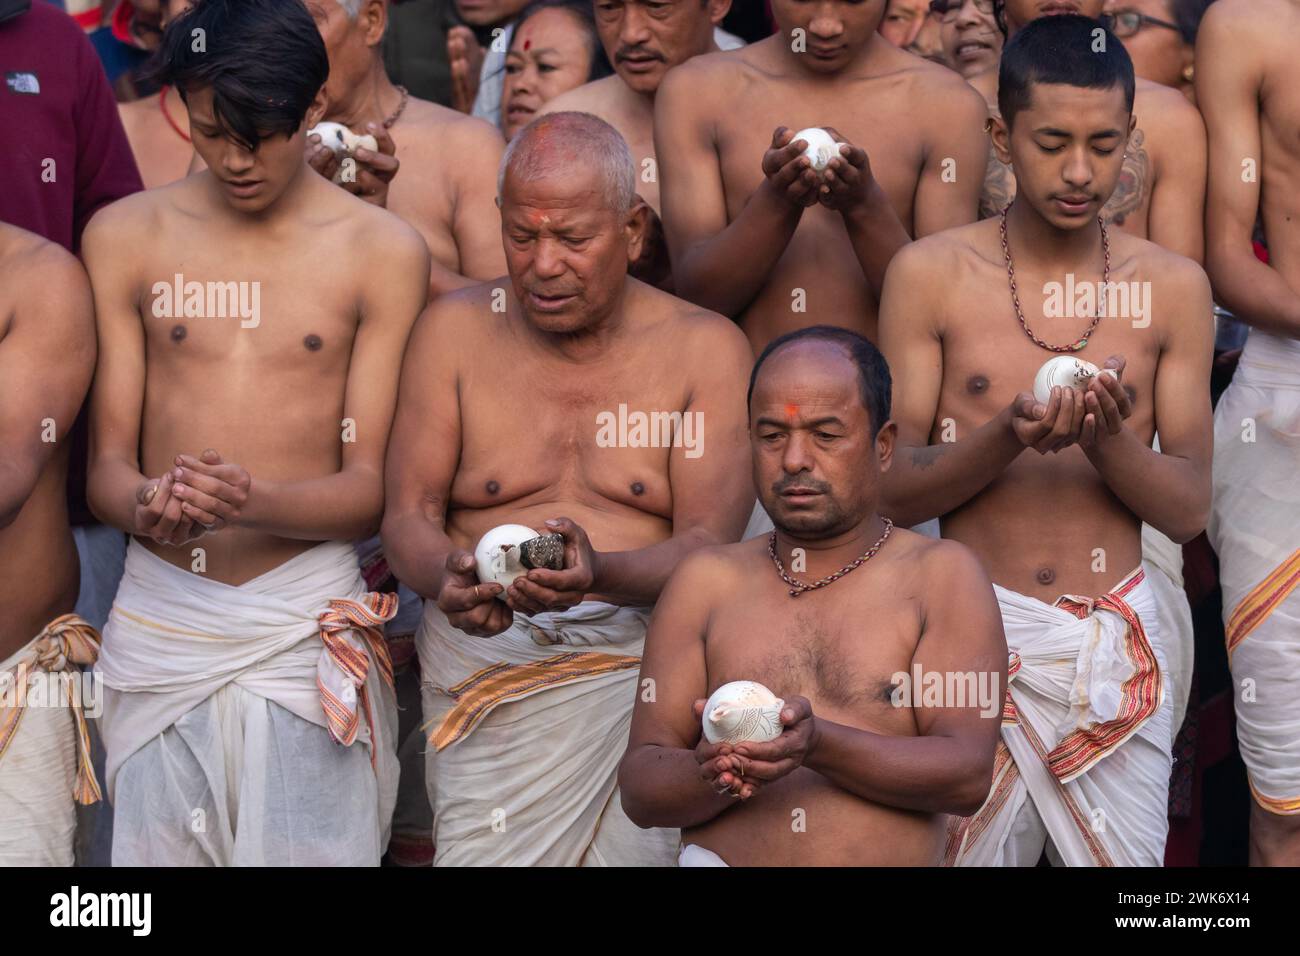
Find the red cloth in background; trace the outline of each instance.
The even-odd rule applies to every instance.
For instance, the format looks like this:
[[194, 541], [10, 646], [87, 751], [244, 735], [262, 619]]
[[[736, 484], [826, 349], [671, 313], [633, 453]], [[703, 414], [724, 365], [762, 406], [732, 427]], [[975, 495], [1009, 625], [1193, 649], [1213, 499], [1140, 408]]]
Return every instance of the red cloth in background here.
[[29, 11], [0, 26], [0, 70], [5, 84], [0, 89], [0, 122], [15, 135], [0, 153], [0, 220], [31, 231], [76, 253], [85, 224], [100, 207], [144, 188], [119, 117], [116, 102], [95, 51], [77, 23], [67, 14], [44, 2], [35, 2]]

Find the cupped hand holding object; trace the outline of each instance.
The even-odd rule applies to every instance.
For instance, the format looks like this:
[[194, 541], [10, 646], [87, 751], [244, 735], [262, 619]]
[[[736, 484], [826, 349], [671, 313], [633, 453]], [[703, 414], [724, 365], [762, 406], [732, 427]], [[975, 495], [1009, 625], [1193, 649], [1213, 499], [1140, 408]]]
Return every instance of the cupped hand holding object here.
[[[319, 135], [322, 145], [330, 149], [337, 155], [344, 158], [355, 158], [356, 150], [364, 148], [378, 153], [378, 144], [375, 137], [369, 134], [357, 135], [345, 125], [333, 122], [324, 121], [309, 129], [308, 136]], [[342, 169], [335, 172], [333, 182], [342, 183]]]

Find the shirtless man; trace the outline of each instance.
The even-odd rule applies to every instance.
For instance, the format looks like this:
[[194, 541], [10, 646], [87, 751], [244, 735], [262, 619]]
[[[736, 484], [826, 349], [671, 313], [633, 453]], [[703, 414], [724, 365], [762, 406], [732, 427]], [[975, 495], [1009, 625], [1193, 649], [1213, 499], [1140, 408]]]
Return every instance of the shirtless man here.
[[[891, 267], [882, 304], [881, 343], [895, 370], [899, 447], [881, 509], [903, 524], [940, 517], [943, 536], [966, 543], [981, 557], [996, 586], [1013, 663], [1009, 710], [1018, 716], [1002, 726], [1015, 770], [997, 780], [986, 807], [949, 844], [958, 863], [1035, 865], [1046, 843], [1050, 857], [1072, 865], [1163, 863], [1171, 749], [1190, 672], [1191, 647], [1171, 638], [1158, 613], [1160, 604], [1184, 599], [1166, 575], [1143, 571], [1140, 531], [1144, 520], [1181, 544], [1202, 531], [1209, 508], [1210, 447], [1208, 387], [1213, 335], [1208, 282], [1196, 263], [1116, 229], [1099, 227], [1097, 216], [1117, 184], [1132, 120], [1133, 72], [1127, 53], [1108, 34], [1106, 52], [1093, 52], [1094, 20], [1068, 15], [1037, 20], [1012, 37], [1002, 57], [1000, 107], [992, 137], [1001, 159], [1011, 165], [1023, 187], [1005, 220], [989, 220], [932, 237], [904, 251]], [[1027, 393], [1054, 345], [1066, 362], [1076, 357], [1107, 369], [1080, 389], [1055, 387], [1044, 402]], [[1073, 292], [1078, 308], [1060, 309], [1050, 298], [1063, 282], [1109, 298], [1104, 319]], [[1149, 447], [1158, 421], [1163, 452]], [[1099, 276], [1131, 296], [1109, 295]]]
[[[982, 803], [992, 771], [1006, 677], [1005, 643], [989, 580], [969, 549], [893, 527], [876, 509], [894, 448], [888, 369], [876, 348], [854, 332], [820, 325], [788, 334], [766, 348], [750, 377], [750, 413], [754, 483], [775, 527], [771, 536], [697, 552], [680, 564], [655, 611], [640, 677], [656, 693], [638, 696], [620, 779], [624, 807], [641, 826], [682, 827], [682, 865], [936, 865], [943, 855], [946, 814], [970, 814]], [[769, 742], [708, 743], [700, 726], [705, 699], [725, 682], [757, 680], [784, 701], [782, 734]], [[973, 675], [985, 698], [926, 700], [904, 691], [899, 674]]]
[[[1208, 10], [1197, 40], [1196, 93], [1209, 130], [1210, 169], [1207, 217], [1207, 261], [1217, 298], [1251, 329], [1233, 380], [1216, 408], [1213, 511], [1208, 532], [1219, 556], [1229, 660], [1240, 689], [1236, 697], [1238, 739], [1253, 790], [1250, 859], [1256, 865], [1300, 865], [1300, 709], [1296, 690], [1300, 677], [1300, 591], [1295, 590], [1300, 559], [1300, 514], [1295, 495], [1297, 463], [1295, 436], [1300, 429], [1300, 234], [1298, 227], [1300, 175], [1300, 67], [1294, 55], [1294, 38], [1300, 30], [1300, 4], [1292, 0], [1220, 0]], [[1250, 243], [1257, 216], [1261, 216], [1270, 257], [1267, 266], [1255, 257]], [[1245, 694], [1248, 678], [1256, 691]]]
[[[619, 809], [614, 777], [626, 740], [648, 611], [677, 562], [698, 547], [737, 539], [754, 499], [745, 475], [748, 452], [741, 398], [751, 359], [745, 339], [729, 322], [627, 277], [627, 262], [638, 254], [647, 212], [635, 199], [634, 167], [627, 145], [611, 126], [588, 114], [560, 113], [540, 117], [513, 138], [503, 160], [500, 194], [509, 277], [438, 299], [420, 317], [407, 352], [386, 477], [385, 547], [396, 576], [428, 599], [418, 645], [431, 738], [426, 772], [436, 819], [436, 864], [667, 864], [676, 848], [676, 833], [638, 831]], [[563, 536], [566, 571], [532, 570], [509, 586], [479, 583], [473, 550], [485, 532], [508, 522]], [[464, 681], [490, 667], [492, 680]]]
[[578, 111], [597, 115], [619, 131], [630, 147], [637, 172], [637, 194], [648, 204], [650, 212], [643, 252], [631, 269], [632, 275], [672, 292], [674, 288], [670, 259], [660, 217], [661, 209], [660, 178], [654, 146], [654, 115], [656, 94], [668, 72], [692, 57], [719, 50], [714, 31], [730, 9], [732, 0], [594, 0], [597, 32], [615, 74], [589, 83], [548, 101], [539, 112]]
[[[388, 0], [306, 0], [329, 53], [330, 73], [325, 89], [326, 120], [341, 123], [357, 133], [375, 135], [381, 149], [376, 153], [365, 149], [357, 154], [355, 191], [365, 194], [374, 191], [370, 176], [387, 180], [385, 207], [416, 228], [424, 238], [432, 256], [430, 292], [433, 296], [502, 274], [503, 268], [493, 176], [504, 146], [500, 133], [488, 122], [415, 97], [391, 83], [383, 65], [381, 42], [388, 23]], [[310, 161], [325, 174], [334, 175], [333, 153], [324, 146], [312, 145]]]
[[657, 214], [661, 210], [660, 185], [655, 156], [654, 117], [656, 95], [668, 72], [691, 58], [720, 50], [714, 39], [714, 27], [719, 24], [731, 8], [731, 0], [594, 0], [597, 28], [601, 43], [616, 74], [584, 85], [546, 102], [541, 112], [577, 111], [595, 114], [615, 128], [628, 143], [637, 170], [637, 192]]
[[[1129, 138], [1120, 179], [1104, 210], [1105, 218], [1133, 236], [1145, 238], [1169, 250], [1200, 262], [1204, 256], [1204, 230], [1203, 217], [1206, 168], [1205, 127], [1196, 108], [1178, 91], [1138, 77], [1133, 108], [1139, 124]], [[1102, 14], [1103, 0], [994, 0], [995, 16], [1008, 37], [1039, 16], [1076, 12], [1095, 19]], [[990, 155], [984, 192], [981, 198], [981, 216], [997, 216], [1015, 194], [1015, 180], [1009, 168]], [[969, 80], [986, 99], [991, 117], [997, 115], [997, 68]]]
[[[739, 320], [756, 353], [785, 331], [825, 320], [875, 337], [878, 291], [891, 256], [914, 237], [975, 220], [986, 147], [979, 129], [985, 108], [954, 73], [896, 48], [875, 31], [886, 0], [772, 1], [778, 33], [743, 49], [696, 58], [669, 74], [656, 101], [655, 139], [663, 185], [663, 213], [678, 291], [686, 298]], [[821, 177], [811, 169], [793, 132], [812, 126], [832, 127], [847, 144]]]
[[[118, 104], [119, 114], [146, 189], [164, 185], [187, 175], [194, 156], [188, 124], [188, 114], [176, 91], [165, 86], [158, 93], [136, 100]], [[162, 29], [191, 7], [194, 0], [162, 0], [159, 5]]]
[[86, 276], [76, 260], [58, 246], [24, 230], [0, 222], [0, 609], [0, 845], [0, 866], [72, 866], [75, 823], [74, 797], [86, 804], [99, 797], [92, 773], [83, 773], [76, 722], [83, 720], [79, 710], [66, 706], [26, 707], [28, 678], [47, 681], [46, 674], [93, 662], [99, 635], [72, 612], [77, 601], [79, 581], [78, 555], [69, 523], [66, 494], [70, 445], [66, 438], [87, 391], [95, 361], [93, 310]]
[[[382, 467], [403, 347], [425, 297], [428, 253], [418, 234], [395, 217], [338, 190], [306, 167], [305, 131], [323, 112], [327, 54], [305, 6], [280, 0], [246, 0], [238, 4], [201, 3], [163, 35], [162, 77], [182, 94], [205, 172], [109, 206], [88, 227], [82, 249], [93, 284], [101, 349], [92, 398], [91, 506], [105, 522], [134, 535], [98, 666], [107, 688], [103, 723], [109, 792], [115, 804], [114, 864], [378, 864], [392, 808], [395, 771], [390, 725], [395, 721], [379, 627], [395, 611], [390, 596], [367, 594], [349, 540], [374, 532], [383, 507]], [[189, 39], [196, 28], [222, 40], [194, 53]], [[193, 828], [194, 810], [203, 810], [204, 827]]]

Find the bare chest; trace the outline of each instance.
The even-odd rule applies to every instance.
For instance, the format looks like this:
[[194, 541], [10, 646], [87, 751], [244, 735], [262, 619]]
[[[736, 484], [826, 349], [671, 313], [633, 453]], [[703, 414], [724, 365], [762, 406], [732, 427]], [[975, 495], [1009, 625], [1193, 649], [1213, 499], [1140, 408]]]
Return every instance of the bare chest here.
[[895, 675], [909, 670], [919, 635], [919, 615], [916, 602], [905, 595], [888, 596], [871, 587], [853, 589], [847, 577], [821, 590], [791, 598], [772, 568], [771, 579], [745, 600], [730, 601], [715, 611], [708, 632], [706, 652], [710, 688], [735, 680], [756, 680], [784, 699], [802, 695], [811, 701], [814, 712], [859, 725], [868, 724], [903, 732], [912, 727], [911, 713], [894, 705]]

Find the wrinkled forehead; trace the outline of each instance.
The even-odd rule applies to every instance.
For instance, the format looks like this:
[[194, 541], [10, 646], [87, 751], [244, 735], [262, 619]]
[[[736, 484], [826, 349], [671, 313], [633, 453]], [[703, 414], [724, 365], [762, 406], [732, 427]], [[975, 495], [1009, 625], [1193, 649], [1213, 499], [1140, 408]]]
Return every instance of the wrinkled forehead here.
[[858, 414], [864, 414], [858, 369], [841, 345], [824, 341], [807, 340], [788, 344], [767, 358], [756, 376], [750, 412], [754, 418], [774, 415], [779, 418], [797, 420], [825, 414], [834, 414], [846, 421]]
[[556, 155], [538, 160], [535, 154], [507, 167], [502, 184], [501, 205], [503, 216], [542, 210], [552, 217], [589, 220], [615, 215], [607, 199], [605, 186], [599, 169], [591, 165], [574, 162], [572, 156]]

